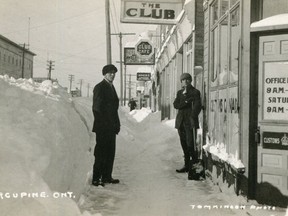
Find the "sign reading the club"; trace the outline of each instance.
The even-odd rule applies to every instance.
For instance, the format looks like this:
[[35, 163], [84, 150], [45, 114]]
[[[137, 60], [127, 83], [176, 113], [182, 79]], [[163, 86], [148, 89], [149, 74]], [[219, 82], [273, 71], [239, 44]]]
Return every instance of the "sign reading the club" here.
[[138, 41], [138, 42], [135, 47], [136, 54], [140, 56], [141, 57], [146, 58], [150, 58], [154, 53], [154, 49], [151, 43], [147, 40], [142, 40]]
[[124, 47], [124, 64], [127, 65], [154, 65], [155, 63], [155, 48], [152, 55], [151, 56], [147, 58], [143, 58], [137, 54], [136, 55], [136, 51], [135, 47]]
[[150, 81], [151, 79], [151, 73], [137, 73], [137, 81]]
[[157, 0], [152, 1], [142, 0], [122, 0], [121, 7], [121, 22], [126, 23], [136, 23], [159, 24], [175, 24], [177, 16], [179, 15], [182, 9], [182, 0]]

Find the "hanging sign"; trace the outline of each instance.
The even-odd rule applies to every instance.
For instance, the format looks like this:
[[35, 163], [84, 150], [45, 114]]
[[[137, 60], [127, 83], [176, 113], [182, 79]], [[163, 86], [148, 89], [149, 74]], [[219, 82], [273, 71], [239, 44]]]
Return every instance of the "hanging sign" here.
[[150, 81], [151, 79], [151, 73], [137, 73], [137, 81]]
[[182, 1], [180, 0], [142, 0], [121, 0], [121, 22], [126, 23], [133, 23], [156, 24], [176, 24], [176, 18], [180, 13], [182, 9]]
[[143, 40], [138, 41], [135, 47], [135, 51], [138, 56], [144, 58], [150, 58], [154, 53], [154, 48], [152, 44], [149, 40], [141, 39]]
[[155, 49], [154, 47], [153, 54], [154, 55], [151, 55], [147, 58], [143, 58], [137, 54], [136, 53], [136, 48], [134, 47], [124, 47], [124, 64], [127, 65], [154, 65], [155, 63]]

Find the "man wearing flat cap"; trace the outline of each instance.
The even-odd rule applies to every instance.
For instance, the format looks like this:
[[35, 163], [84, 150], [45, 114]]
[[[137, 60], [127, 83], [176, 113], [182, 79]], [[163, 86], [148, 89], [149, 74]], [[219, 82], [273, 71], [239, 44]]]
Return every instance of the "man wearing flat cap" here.
[[182, 148], [184, 155], [184, 167], [176, 170], [179, 173], [183, 173], [188, 172], [188, 179], [191, 180], [193, 179], [192, 172], [192, 166], [198, 162], [198, 153], [196, 143], [197, 130], [199, 127], [199, 123], [198, 116], [201, 111], [202, 106], [201, 101], [200, 91], [195, 88], [191, 85], [192, 81], [192, 76], [188, 73], [183, 73], [180, 77], [182, 88], [183, 89], [179, 90], [173, 104], [175, 109], [179, 110], [178, 111], [175, 122], [175, 127], [178, 131]]
[[102, 187], [106, 183], [110, 183], [115, 184], [119, 183], [119, 180], [112, 178], [112, 174], [115, 155], [116, 134], [118, 134], [120, 130], [120, 122], [118, 114], [119, 103], [119, 99], [115, 90], [113, 83], [117, 69], [113, 64], [109, 64], [103, 67], [102, 72], [104, 79], [94, 87], [93, 94], [93, 105], [92, 107], [94, 118], [93, 130], [92, 131], [96, 133], [96, 145], [94, 151], [95, 160], [93, 168], [93, 174], [92, 185], [97, 186], [101, 185]]

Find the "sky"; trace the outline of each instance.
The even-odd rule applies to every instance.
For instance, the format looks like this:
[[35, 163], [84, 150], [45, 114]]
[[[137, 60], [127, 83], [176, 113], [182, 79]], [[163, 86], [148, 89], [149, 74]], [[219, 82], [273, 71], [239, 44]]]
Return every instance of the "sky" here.
[[[96, 83], [102, 80], [102, 68], [107, 63], [106, 56], [106, 35], [105, 12], [105, 0], [52, 0], [48, 1], [44, 0], [1, 0], [0, 15], [0, 34], [19, 44], [29, 44], [29, 49], [37, 55], [34, 58], [34, 77], [46, 77], [48, 73], [47, 68], [47, 60], [55, 61], [55, 70], [52, 71], [52, 78], [57, 78], [60, 84], [65, 87], [69, 87], [68, 75], [74, 75], [74, 81], [71, 89], [80, 88], [80, 79], [83, 79], [82, 89], [83, 91], [83, 96], [87, 96], [88, 82], [92, 89]], [[135, 33], [135, 35], [123, 36], [123, 46], [129, 42], [137, 41], [142, 33], [150, 29], [155, 29], [156, 25], [134, 24], [120, 24], [120, 0], [110, 0], [111, 26], [111, 33]], [[120, 72], [119, 36], [111, 35], [112, 59], [112, 64], [116, 65]], [[114, 82], [119, 95], [120, 85], [120, 73], [118, 73]], [[127, 66], [127, 74], [131, 73], [136, 74], [137, 66]]]

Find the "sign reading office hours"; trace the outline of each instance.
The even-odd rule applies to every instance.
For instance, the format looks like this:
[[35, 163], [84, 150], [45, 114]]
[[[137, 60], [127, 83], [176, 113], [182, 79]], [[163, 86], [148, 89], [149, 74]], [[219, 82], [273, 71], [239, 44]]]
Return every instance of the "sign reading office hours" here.
[[263, 111], [265, 120], [288, 120], [288, 62], [267, 62], [264, 66], [265, 72], [263, 82], [264, 82], [263, 103]]

